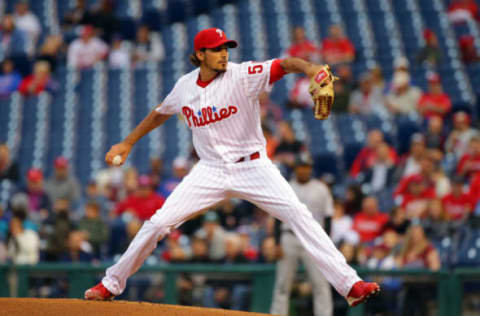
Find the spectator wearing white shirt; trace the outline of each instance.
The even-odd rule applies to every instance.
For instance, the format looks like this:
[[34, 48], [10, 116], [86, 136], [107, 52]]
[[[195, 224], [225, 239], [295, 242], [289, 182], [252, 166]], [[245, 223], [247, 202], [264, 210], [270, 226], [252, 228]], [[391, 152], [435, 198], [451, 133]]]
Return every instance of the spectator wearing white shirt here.
[[77, 68], [78, 69], [89, 68], [93, 66], [98, 62], [104, 59], [108, 52], [108, 46], [102, 40], [95, 36], [94, 30], [92, 26], [88, 25], [83, 28], [80, 39], [79, 37], [71, 43], [68, 49], [67, 58], [67, 63], [69, 67]]
[[124, 42], [119, 36], [114, 36], [109, 56], [109, 64], [112, 68], [117, 69], [126, 69], [130, 68], [131, 64], [131, 60], [132, 58], [129, 43]]
[[24, 229], [23, 226], [22, 219], [14, 216], [10, 222], [10, 229], [8, 241], [8, 256], [11, 261], [15, 264], [36, 264], [39, 260], [39, 255], [40, 243], [38, 235], [35, 231], [28, 229]]
[[35, 45], [41, 32], [41, 25], [36, 15], [32, 13], [29, 9], [28, 2], [26, 1], [22, 1], [16, 5], [15, 8], [14, 18], [16, 27], [20, 30], [25, 32], [29, 37], [33, 45]]
[[145, 25], [142, 25], [138, 28], [135, 41], [134, 56], [135, 65], [140, 66], [149, 61], [153, 61], [158, 62], [164, 60], [165, 54], [164, 47], [160, 38], [159, 34], [155, 32], [150, 32], [149, 28]]

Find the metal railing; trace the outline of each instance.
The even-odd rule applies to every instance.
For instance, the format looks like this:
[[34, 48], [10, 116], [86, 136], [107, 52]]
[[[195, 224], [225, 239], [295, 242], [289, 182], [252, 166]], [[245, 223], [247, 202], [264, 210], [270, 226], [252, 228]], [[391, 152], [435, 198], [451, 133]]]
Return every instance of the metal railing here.
[[[141, 273], [164, 274], [164, 303], [171, 304], [178, 304], [177, 279], [181, 273], [193, 273], [220, 274], [228, 276], [240, 275], [250, 278], [252, 282], [252, 297], [249, 311], [256, 312], [268, 312], [270, 307], [275, 277], [275, 265], [269, 264], [244, 264], [234, 265], [212, 264], [158, 264], [156, 265], [145, 265], [138, 271]], [[85, 290], [95, 284], [98, 280], [98, 276], [103, 274], [108, 265], [104, 264], [99, 265], [83, 264], [51, 263], [42, 263], [35, 265], [0, 265], [0, 297], [14, 296], [19, 297], [27, 297], [29, 290], [29, 278], [36, 274], [52, 276], [65, 276], [68, 281], [68, 298], [82, 298]], [[461, 268], [450, 270], [431, 271], [422, 269], [408, 270], [373, 270], [360, 268], [356, 271], [363, 277], [378, 277], [382, 276], [408, 278], [415, 280], [427, 278], [435, 283], [437, 288], [436, 307], [438, 316], [462, 315], [463, 282], [476, 280], [480, 281], [480, 268]], [[363, 315], [364, 305], [349, 309], [348, 316], [356, 316]], [[15, 275], [17, 282], [15, 293], [11, 293], [11, 289], [8, 280], [10, 275]], [[302, 266], [299, 272], [303, 272]]]

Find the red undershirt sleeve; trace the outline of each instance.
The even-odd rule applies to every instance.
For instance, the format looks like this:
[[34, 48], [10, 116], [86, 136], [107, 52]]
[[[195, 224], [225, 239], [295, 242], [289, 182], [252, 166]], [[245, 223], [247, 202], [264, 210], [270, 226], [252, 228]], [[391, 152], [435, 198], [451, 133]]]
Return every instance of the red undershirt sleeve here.
[[281, 59], [277, 59], [272, 62], [270, 70], [270, 77], [269, 84], [272, 84], [281, 79], [287, 72], [285, 72], [285, 71], [281, 65]]

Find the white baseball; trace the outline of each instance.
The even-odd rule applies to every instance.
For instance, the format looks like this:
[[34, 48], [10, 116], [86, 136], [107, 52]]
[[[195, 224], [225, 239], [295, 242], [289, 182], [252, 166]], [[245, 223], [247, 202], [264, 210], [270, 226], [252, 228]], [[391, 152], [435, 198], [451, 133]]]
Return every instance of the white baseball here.
[[116, 155], [113, 159], [112, 162], [113, 164], [118, 166], [119, 165], [122, 163], [122, 157], [120, 155]]

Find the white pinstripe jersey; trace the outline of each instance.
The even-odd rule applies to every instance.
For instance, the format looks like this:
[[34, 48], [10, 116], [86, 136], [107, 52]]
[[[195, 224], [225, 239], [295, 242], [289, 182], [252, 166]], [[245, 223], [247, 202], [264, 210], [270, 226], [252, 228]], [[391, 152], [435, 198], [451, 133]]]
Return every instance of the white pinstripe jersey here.
[[178, 113], [182, 113], [188, 126], [192, 129], [193, 139], [193, 144], [199, 157], [204, 160], [211, 161], [236, 162], [239, 158], [247, 156], [255, 152], [265, 152], [265, 146], [266, 142], [261, 129], [260, 112], [258, 97], [261, 92], [270, 91], [272, 87], [270, 83], [270, 69], [273, 59], [265, 62], [247, 62], [239, 64], [229, 62], [226, 71], [218, 76], [205, 87], [198, 86], [197, 81], [199, 74], [199, 68], [181, 77], [161, 105], [155, 110], [160, 113], [169, 115]]

